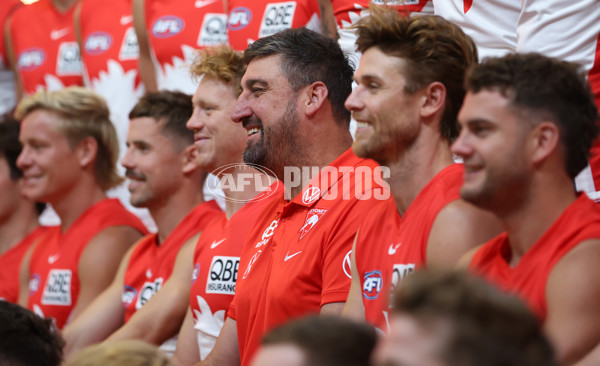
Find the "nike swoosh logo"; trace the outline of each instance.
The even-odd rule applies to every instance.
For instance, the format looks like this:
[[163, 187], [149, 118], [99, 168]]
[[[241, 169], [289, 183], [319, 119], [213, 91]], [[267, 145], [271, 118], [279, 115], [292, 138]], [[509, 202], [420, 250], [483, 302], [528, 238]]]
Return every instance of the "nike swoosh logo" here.
[[289, 253], [289, 251], [288, 251], [284, 259], [284, 261], [287, 261], [292, 258], [296, 256], [302, 252], [302, 251], [297, 252], [291, 255]]
[[195, 6], [196, 8], [200, 8], [214, 3], [220, 0], [196, 0], [195, 2]]
[[396, 254], [397, 248], [402, 244], [400, 243], [394, 246], [393, 242], [388, 249], [388, 253], [389, 255], [393, 255]]
[[225, 238], [221, 240], [217, 242], [218, 241], [213, 241], [213, 242], [210, 247], [212, 249], [216, 248], [218, 246], [227, 239]]
[[58, 30], [52, 30], [50, 34], [50, 38], [53, 40], [57, 40], [63, 37], [69, 33], [70, 31], [69, 27]]
[[126, 25], [132, 22], [133, 20], [133, 16], [131, 15], [125, 15], [120, 18], [120, 24], [122, 25]]

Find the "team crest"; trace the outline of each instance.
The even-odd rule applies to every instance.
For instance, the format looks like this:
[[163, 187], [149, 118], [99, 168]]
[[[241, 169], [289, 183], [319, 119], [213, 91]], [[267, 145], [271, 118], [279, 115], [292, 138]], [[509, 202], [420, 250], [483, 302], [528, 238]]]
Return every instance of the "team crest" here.
[[299, 230], [300, 234], [299, 240], [301, 240], [314, 226], [321, 218], [327, 211], [326, 209], [311, 209], [307, 214], [306, 218], [305, 223], [301, 229]]

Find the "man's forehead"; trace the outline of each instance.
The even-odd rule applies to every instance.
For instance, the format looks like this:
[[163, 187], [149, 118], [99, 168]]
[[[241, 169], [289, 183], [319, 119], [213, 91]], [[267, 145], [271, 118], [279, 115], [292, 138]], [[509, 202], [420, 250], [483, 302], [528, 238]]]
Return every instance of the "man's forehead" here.
[[244, 80], [252, 79], [253, 80], [268, 80], [273, 78], [281, 74], [281, 55], [271, 55], [253, 59], [248, 65], [245, 73], [243, 79]]

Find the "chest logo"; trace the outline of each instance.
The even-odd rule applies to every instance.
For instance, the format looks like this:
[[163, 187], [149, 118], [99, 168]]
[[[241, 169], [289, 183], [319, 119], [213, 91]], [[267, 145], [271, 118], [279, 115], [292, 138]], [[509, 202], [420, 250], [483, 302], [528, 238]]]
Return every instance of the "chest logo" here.
[[367, 299], [372, 300], [377, 298], [382, 288], [383, 282], [382, 273], [376, 270], [374, 271], [370, 271], [365, 273], [364, 277], [363, 290], [363, 297]]
[[301, 240], [315, 225], [323, 216], [327, 211], [326, 209], [311, 209], [308, 213], [306, 217], [305, 222], [302, 228], [299, 230], [300, 234], [299, 240]]
[[302, 202], [308, 205], [313, 203], [319, 199], [321, 194], [321, 192], [320, 188], [316, 187], [309, 187], [303, 194], [302, 198]]

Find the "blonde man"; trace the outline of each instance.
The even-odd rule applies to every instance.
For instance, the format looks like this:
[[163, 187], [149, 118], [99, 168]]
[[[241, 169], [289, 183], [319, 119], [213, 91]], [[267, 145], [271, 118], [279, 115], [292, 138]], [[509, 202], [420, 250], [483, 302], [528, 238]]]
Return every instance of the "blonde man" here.
[[23, 173], [24, 194], [30, 199], [51, 204], [60, 218], [61, 225], [51, 230], [32, 247], [22, 264], [20, 283], [20, 303], [44, 317], [54, 318], [59, 329], [80, 314], [87, 305], [111, 282], [121, 258], [131, 244], [147, 232], [141, 221], [131, 214], [115, 199], [108, 199], [104, 192], [123, 181], [116, 171], [118, 148], [116, 133], [109, 119], [109, 111], [104, 100], [92, 92], [80, 87], [73, 87], [51, 93], [43, 91], [23, 100], [17, 107], [16, 117], [23, 120], [19, 138], [24, 147], [16, 162]]

